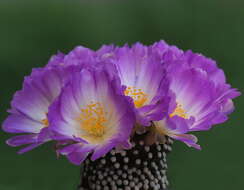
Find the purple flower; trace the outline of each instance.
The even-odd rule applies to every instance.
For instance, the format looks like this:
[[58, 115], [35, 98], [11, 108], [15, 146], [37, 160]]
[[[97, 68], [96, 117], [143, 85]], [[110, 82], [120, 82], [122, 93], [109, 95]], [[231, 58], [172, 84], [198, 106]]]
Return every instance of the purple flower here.
[[32, 149], [42, 144], [50, 139], [49, 129], [48, 131], [49, 122], [47, 116], [49, 107], [53, 101], [59, 94], [63, 85], [62, 78], [60, 74], [59, 70], [49, 69], [34, 69], [30, 77], [26, 77], [23, 85], [23, 89], [17, 92], [16, 93], [11, 103], [11, 108], [9, 111], [10, 114], [3, 124], [3, 130], [10, 133], [25, 133], [25, 135], [21, 135], [13, 137], [7, 140], [7, 144], [11, 146], [19, 146], [29, 144], [28, 146], [20, 150], [19, 153], [23, 153]]
[[[186, 62], [184, 65], [184, 61], [179, 67], [178, 64], [171, 64], [171, 71], [167, 72], [170, 78], [170, 90], [175, 94], [176, 102], [176, 106], [175, 110], [170, 114], [180, 116], [186, 119], [192, 118], [194, 121], [189, 127], [190, 131], [206, 130], [210, 129], [212, 125], [216, 124], [221, 123], [227, 120], [228, 114], [232, 112], [234, 108], [233, 106], [232, 99], [240, 95], [240, 94], [236, 89], [232, 89], [229, 84], [225, 83], [225, 77], [222, 71], [216, 67], [215, 62], [207, 62], [205, 66], [197, 62], [192, 63]], [[219, 75], [218, 80], [215, 78]], [[202, 56], [200, 60], [204, 59]], [[210, 67], [206, 67], [207, 64]]]
[[191, 135], [185, 134], [190, 131], [194, 131], [209, 130], [213, 125], [221, 123], [228, 119], [228, 114], [234, 110], [232, 99], [240, 95], [240, 94], [236, 89], [232, 89], [229, 84], [226, 83], [223, 71], [219, 69], [214, 61], [199, 54], [194, 54], [190, 51], [187, 51], [186, 53], [178, 58], [179, 60], [168, 61], [165, 65], [170, 83], [171, 100], [168, 118], [158, 122], [154, 122], [159, 133], [168, 135], [175, 139], [181, 140], [187, 144], [196, 148], [201, 148], [196, 143], [196, 138]]
[[105, 70], [97, 69], [84, 69], [79, 72], [73, 74], [71, 80], [64, 88], [60, 96], [51, 107], [49, 112], [50, 124], [50, 128], [55, 134], [55, 139], [59, 141], [73, 141], [74, 143], [58, 151], [67, 157], [73, 164], [79, 164], [86, 158], [89, 153], [93, 152], [91, 159], [94, 160], [104, 155], [113, 148], [117, 146], [123, 146], [128, 147], [129, 136], [130, 136], [134, 122], [134, 115], [132, 105], [126, 96], [123, 95], [123, 90], [116, 78], [111, 79], [109, 75]]
[[209, 130], [213, 125], [225, 122], [229, 114], [234, 110], [233, 99], [241, 94], [226, 82], [225, 74], [217, 65], [215, 61], [200, 54], [194, 53], [190, 50], [185, 52], [162, 41], [149, 46], [145, 46], [139, 43], [130, 46], [117, 47], [110, 45], [105, 45], [96, 51], [80, 46], [75, 48], [67, 54], [58, 53], [52, 57], [44, 68], [34, 69], [29, 77], [25, 78], [22, 90], [16, 92], [11, 103], [10, 114], [3, 124], [3, 130], [10, 133], [17, 133], [22, 135], [15, 136], [7, 140], [7, 144], [14, 146], [28, 145], [18, 152], [22, 153], [28, 151], [50, 140], [54, 140], [58, 146], [57, 151], [66, 156], [73, 164], [80, 164], [90, 153], [92, 161], [104, 155], [113, 148], [129, 148], [134, 132], [140, 133], [149, 132], [144, 141], [161, 141], [165, 135], [169, 136], [197, 149], [201, 148], [197, 143], [197, 138], [189, 133], [193, 131]]
[[158, 62], [154, 61], [154, 55], [149, 53], [147, 47], [137, 43], [130, 48], [127, 46], [115, 49], [113, 62], [117, 69], [118, 75], [120, 77], [122, 84], [126, 86], [124, 94], [131, 97], [133, 99], [134, 103], [137, 120], [138, 123], [142, 125], [147, 126], [151, 125], [151, 120], [159, 120], [163, 118], [167, 112], [168, 102], [167, 94], [168, 86], [168, 82], [165, 78], [165, 71], [163, 65]]
[[200, 54], [194, 53], [190, 50], [186, 52], [184, 56], [186, 61], [185, 64], [186, 64], [191, 68], [195, 68], [205, 73], [210, 81], [213, 83], [215, 87], [214, 98], [213, 98], [215, 102], [212, 103], [215, 103], [218, 107], [218, 113], [215, 118], [212, 122], [214, 124], [218, 124], [223, 122], [227, 120], [229, 118], [227, 117], [234, 109], [234, 107], [232, 99], [240, 95], [240, 92], [237, 91], [237, 89], [233, 89], [230, 85], [226, 83], [226, 78], [224, 73], [222, 69], [218, 68], [216, 63], [213, 59], [207, 58]]

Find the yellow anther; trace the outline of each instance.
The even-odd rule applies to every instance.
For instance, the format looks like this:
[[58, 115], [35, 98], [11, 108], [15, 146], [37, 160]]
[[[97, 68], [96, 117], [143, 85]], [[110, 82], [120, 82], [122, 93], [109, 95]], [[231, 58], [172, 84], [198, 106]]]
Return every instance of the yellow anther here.
[[138, 108], [142, 107], [145, 103], [147, 101], [147, 97], [149, 97], [141, 90], [143, 89], [138, 89], [134, 87], [127, 87], [125, 91], [124, 90], [125, 95], [130, 96], [132, 99], [133, 97], [135, 107]]
[[104, 110], [100, 103], [93, 103], [92, 101], [92, 103], [86, 106], [85, 108], [81, 109], [81, 113], [79, 118], [78, 119], [81, 123], [80, 122], [80, 126], [84, 131], [93, 136], [100, 137], [105, 133], [106, 128], [105, 123], [107, 120], [106, 121]]
[[185, 119], [188, 119], [189, 118], [187, 114], [186, 113], [186, 112], [183, 108], [181, 104], [177, 104], [177, 106], [173, 113], [170, 114], [170, 117], [172, 117], [176, 115]]
[[40, 122], [46, 127], [50, 124], [49, 123], [48, 119], [44, 119]]

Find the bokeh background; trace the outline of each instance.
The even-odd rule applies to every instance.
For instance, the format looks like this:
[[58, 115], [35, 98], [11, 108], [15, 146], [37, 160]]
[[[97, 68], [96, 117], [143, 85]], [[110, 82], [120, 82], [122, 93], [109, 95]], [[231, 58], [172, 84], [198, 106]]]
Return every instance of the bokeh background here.
[[[6, 111], [13, 94], [16, 90], [20, 89], [24, 76], [30, 74], [32, 67], [40, 67], [46, 64], [50, 56], [59, 50], [67, 53], [77, 45], [81, 45], [96, 49], [103, 44], [113, 43], [119, 45], [126, 43], [131, 44], [138, 41], [149, 44], [162, 39], [185, 50], [190, 49], [196, 52], [200, 52], [217, 60], [220, 67], [225, 70], [229, 83], [243, 91], [244, 73], [244, 1], [232, 0], [137, 0], [130, 1], [122, 0], [92, 0], [88, 1], [76, 0], [44, 0], [40, 1], [12, 0], [0, 0], [0, 82], [1, 86], [0, 99], [0, 123], [7, 115]], [[244, 124], [243, 109], [244, 99], [240, 97], [235, 101], [236, 109], [227, 123], [217, 126], [210, 131], [197, 133], [203, 151], [198, 151], [188, 148], [182, 143], [175, 142], [173, 150], [169, 157], [169, 173], [172, 190], [199, 190], [214, 189], [219, 190], [240, 189], [244, 187], [243, 173], [244, 169], [244, 151], [243, 144]], [[16, 148], [7, 147], [5, 140], [11, 136], [0, 131], [0, 190], [75, 190], [79, 180], [79, 168], [70, 164], [65, 158], [57, 160], [51, 148], [53, 144], [47, 144], [24, 155], [16, 155]]]

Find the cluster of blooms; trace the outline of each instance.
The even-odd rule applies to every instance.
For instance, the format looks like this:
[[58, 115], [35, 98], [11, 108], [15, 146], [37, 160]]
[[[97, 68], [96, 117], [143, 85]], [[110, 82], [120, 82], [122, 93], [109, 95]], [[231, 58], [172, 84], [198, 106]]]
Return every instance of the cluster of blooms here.
[[3, 124], [3, 130], [9, 133], [23, 133], [7, 140], [7, 144], [11, 146], [28, 145], [18, 152], [23, 153], [51, 140], [56, 140], [58, 153], [66, 156], [73, 164], [80, 164], [90, 153], [92, 161], [104, 155], [114, 148], [121, 149], [129, 149], [134, 134], [145, 134], [145, 143], [163, 142], [165, 135], [181, 141], [191, 147], [200, 148], [197, 142], [197, 138], [189, 133], [193, 131], [209, 130], [213, 125], [221, 123], [227, 120], [229, 115], [234, 109], [232, 99], [240, 95], [238, 91], [227, 84], [223, 70], [219, 69], [213, 60], [191, 51], [183, 51], [174, 46], [167, 45], [163, 40], [147, 47], [138, 42], [130, 47], [126, 45], [122, 47], [108, 46], [102, 46], [99, 50], [95, 51], [79, 46], [66, 55], [62, 53], [52, 56], [47, 65], [43, 68], [33, 69], [31, 75], [25, 78], [22, 90], [16, 92], [11, 103], [10, 114]]

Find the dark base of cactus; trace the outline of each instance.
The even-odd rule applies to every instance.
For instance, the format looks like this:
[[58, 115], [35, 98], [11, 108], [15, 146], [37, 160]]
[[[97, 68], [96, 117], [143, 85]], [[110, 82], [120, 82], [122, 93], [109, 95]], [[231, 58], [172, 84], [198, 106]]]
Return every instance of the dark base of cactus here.
[[171, 145], [173, 142], [170, 138], [166, 138], [165, 144], [154, 144], [150, 146], [145, 146], [143, 142], [144, 141], [140, 141], [140, 136], [135, 137], [135, 145], [132, 149], [124, 151], [117, 153], [113, 150], [104, 157], [97, 160], [93, 162], [88, 159], [84, 163], [81, 168], [81, 183], [78, 189], [81, 190], [166, 190], [169, 184], [167, 178], [166, 172], [167, 170], [166, 155], [171, 149]]

